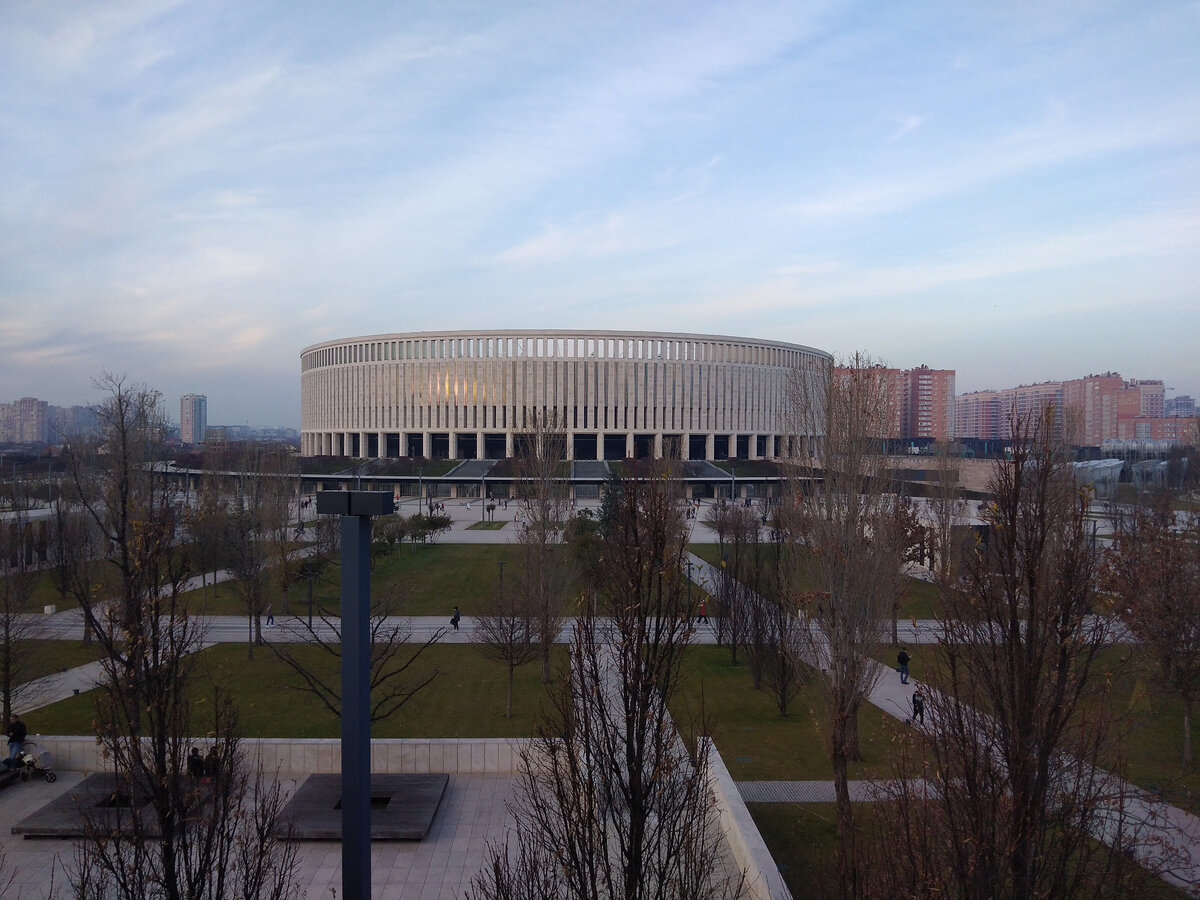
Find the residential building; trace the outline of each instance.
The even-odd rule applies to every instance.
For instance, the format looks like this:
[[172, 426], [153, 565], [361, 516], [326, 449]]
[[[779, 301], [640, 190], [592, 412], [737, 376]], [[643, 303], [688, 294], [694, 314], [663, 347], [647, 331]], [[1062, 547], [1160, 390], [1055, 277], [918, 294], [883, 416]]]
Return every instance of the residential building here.
[[195, 445], [204, 441], [207, 425], [207, 399], [205, 395], [188, 394], [181, 397], [180, 428], [180, 438], [182, 443], [188, 445]]
[[955, 370], [931, 369], [925, 365], [900, 373], [903, 394], [902, 403], [902, 420], [900, 424], [900, 436], [905, 439], [948, 441], [955, 435]]
[[1197, 411], [1195, 399], [1188, 395], [1180, 395], [1164, 402], [1164, 415], [1170, 417], [1174, 416], [1185, 417], [1194, 417]]

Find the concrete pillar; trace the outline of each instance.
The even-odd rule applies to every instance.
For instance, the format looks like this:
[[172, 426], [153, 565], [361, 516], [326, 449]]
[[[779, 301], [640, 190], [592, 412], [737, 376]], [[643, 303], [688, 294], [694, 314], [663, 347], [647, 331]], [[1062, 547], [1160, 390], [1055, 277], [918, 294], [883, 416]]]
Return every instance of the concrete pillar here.
[[480, 431], [476, 433], [477, 446], [476, 444], [476, 459], [481, 460], [485, 458], [485, 447], [484, 432]]
[[633, 432], [626, 432], [626, 445], [625, 454], [626, 458], [631, 458], [634, 454], [634, 437]]
[[505, 431], [505, 454], [506, 458], [512, 458], [514, 455], [514, 436], [511, 429]]
[[377, 458], [386, 458], [387, 444], [386, 433], [380, 430], [377, 434]]
[[430, 431], [422, 431], [422, 456], [427, 459], [431, 459], [431, 446]]
[[661, 432], [656, 432], [653, 437], [653, 455], [655, 459], [661, 459], [663, 456], [663, 436]]
[[712, 462], [715, 458], [715, 435], [710, 431], [705, 438], [705, 459]]
[[604, 433], [601, 431], [597, 431], [597, 440], [596, 461], [604, 461]]
[[457, 449], [457, 433], [451, 430], [448, 434], [448, 457], [450, 460], [454, 460], [458, 458]]
[[747, 435], [748, 441], [748, 459], [757, 459], [757, 434], [751, 433]]

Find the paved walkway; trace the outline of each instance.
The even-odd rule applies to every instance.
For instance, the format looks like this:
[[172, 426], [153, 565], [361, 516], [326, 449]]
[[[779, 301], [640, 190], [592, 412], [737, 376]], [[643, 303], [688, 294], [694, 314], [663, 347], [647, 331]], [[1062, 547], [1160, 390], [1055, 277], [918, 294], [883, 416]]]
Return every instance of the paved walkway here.
[[[833, 781], [741, 781], [736, 784], [740, 795], [746, 803], [834, 803], [836, 799]], [[878, 799], [881, 784], [868, 781], [850, 781], [848, 785], [851, 800], [855, 802], [870, 802]]]

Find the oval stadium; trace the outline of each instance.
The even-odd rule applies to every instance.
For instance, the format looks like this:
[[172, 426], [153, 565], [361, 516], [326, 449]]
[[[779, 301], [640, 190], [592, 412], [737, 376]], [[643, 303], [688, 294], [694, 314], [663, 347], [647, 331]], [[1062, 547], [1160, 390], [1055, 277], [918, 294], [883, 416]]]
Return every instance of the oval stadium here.
[[565, 431], [565, 453], [570, 460], [586, 461], [669, 457], [693, 460], [754, 460], [790, 456], [799, 452], [801, 437], [789, 428], [788, 397], [796, 370], [824, 371], [833, 361], [829, 353], [802, 345], [739, 337], [681, 333], [547, 330], [495, 330], [380, 334], [327, 341], [307, 347], [301, 352], [301, 448], [303, 455], [372, 458], [418, 457], [449, 460], [495, 460], [513, 457], [516, 443], [541, 421]]

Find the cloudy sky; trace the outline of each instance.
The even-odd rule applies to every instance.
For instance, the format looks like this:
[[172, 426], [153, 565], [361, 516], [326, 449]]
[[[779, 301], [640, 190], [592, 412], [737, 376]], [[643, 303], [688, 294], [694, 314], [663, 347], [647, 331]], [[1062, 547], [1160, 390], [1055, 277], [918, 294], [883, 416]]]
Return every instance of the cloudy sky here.
[[30, 394], [60, 405], [96, 400], [89, 379], [106, 369], [161, 389], [175, 412], [181, 392], [207, 393], [210, 423], [299, 425], [299, 350], [325, 338], [396, 331], [516, 327], [684, 330], [782, 339], [842, 353], [864, 350], [895, 365], [956, 368], [960, 392], [1116, 370], [1127, 377], [1162, 378], [1177, 393], [1200, 394], [1200, 12], [1197, 2], [708, 2], [185, 2], [8, 0], [0, 9], [0, 401]]

